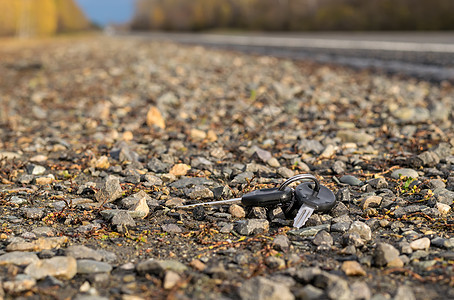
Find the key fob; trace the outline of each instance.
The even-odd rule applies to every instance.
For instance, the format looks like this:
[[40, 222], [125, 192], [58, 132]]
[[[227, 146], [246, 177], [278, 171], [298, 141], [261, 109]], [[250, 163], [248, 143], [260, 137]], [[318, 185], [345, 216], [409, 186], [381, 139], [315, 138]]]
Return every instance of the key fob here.
[[336, 202], [336, 198], [334, 194], [331, 190], [324, 186], [320, 184], [320, 189], [318, 193], [314, 191], [314, 183], [306, 182], [301, 184], [296, 187], [294, 193], [294, 197], [291, 202], [284, 204], [282, 208], [287, 219], [294, 219], [298, 211], [302, 205], [306, 205], [313, 208], [315, 212], [326, 212], [332, 209]]
[[242, 201], [241, 199], [242, 204], [246, 206], [265, 207], [270, 207], [289, 202], [293, 197], [293, 190], [287, 187], [282, 191], [277, 188], [269, 188], [256, 190], [246, 194], [242, 196]]

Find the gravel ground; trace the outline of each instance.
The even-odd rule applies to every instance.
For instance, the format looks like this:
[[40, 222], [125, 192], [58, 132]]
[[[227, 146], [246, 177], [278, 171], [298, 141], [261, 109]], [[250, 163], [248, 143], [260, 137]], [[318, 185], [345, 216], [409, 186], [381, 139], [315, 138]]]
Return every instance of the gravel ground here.
[[[61, 299], [231, 299], [454, 299], [454, 240], [453, 227], [454, 173], [453, 86], [446, 81], [437, 84], [324, 65], [149, 41], [94, 37], [29, 42], [0, 41], [0, 210], [0, 298]], [[311, 172], [337, 195], [337, 204], [328, 214], [314, 214], [303, 228], [296, 230], [278, 208], [266, 209], [224, 205], [184, 210], [176, 206], [239, 196], [254, 189], [276, 186], [291, 175]]]

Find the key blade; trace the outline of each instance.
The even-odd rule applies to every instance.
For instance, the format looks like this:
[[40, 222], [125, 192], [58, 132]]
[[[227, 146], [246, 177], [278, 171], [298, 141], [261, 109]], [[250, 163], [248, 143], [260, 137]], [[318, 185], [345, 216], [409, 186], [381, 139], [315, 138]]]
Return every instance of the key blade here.
[[198, 206], [212, 205], [223, 204], [239, 202], [241, 202], [242, 198], [234, 198], [232, 199], [224, 200], [208, 202], [192, 204], [188, 205], [179, 206], [176, 208], [190, 208]]
[[311, 216], [314, 211], [314, 208], [304, 205], [299, 209], [299, 210], [294, 220], [293, 226], [297, 228], [303, 227], [309, 217]]

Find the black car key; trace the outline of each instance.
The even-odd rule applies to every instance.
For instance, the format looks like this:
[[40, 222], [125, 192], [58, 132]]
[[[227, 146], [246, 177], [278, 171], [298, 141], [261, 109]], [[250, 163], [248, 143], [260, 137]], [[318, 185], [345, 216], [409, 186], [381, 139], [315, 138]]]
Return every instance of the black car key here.
[[244, 206], [249, 207], [270, 207], [290, 202], [293, 200], [293, 189], [287, 187], [281, 191], [279, 188], [269, 188], [256, 190], [246, 194], [239, 198], [201, 203], [186, 205], [178, 207], [180, 208], [189, 208], [204, 205], [213, 205], [230, 203], [241, 202]]
[[299, 228], [303, 226], [314, 211], [317, 212], [326, 212], [332, 209], [336, 202], [336, 198], [332, 191], [322, 185], [316, 185], [308, 182], [298, 185], [295, 190], [293, 201], [284, 205], [283, 210], [287, 218], [293, 218], [294, 222], [293, 227]]

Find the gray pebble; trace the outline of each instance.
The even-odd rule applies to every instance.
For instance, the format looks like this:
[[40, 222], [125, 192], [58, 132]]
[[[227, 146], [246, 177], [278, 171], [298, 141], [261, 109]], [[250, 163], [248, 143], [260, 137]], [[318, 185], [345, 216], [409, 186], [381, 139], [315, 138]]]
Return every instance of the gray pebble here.
[[355, 177], [356, 176], [348, 175], [344, 175], [339, 179], [341, 183], [344, 183], [353, 186], [358, 186], [362, 184], [362, 181]]
[[263, 233], [268, 231], [269, 229], [269, 222], [265, 219], [247, 219], [249, 220], [244, 220], [238, 221], [236, 225], [235, 224], [235, 229], [239, 234], [244, 235], [250, 235]]
[[386, 243], [379, 243], [376, 248], [374, 254], [374, 262], [376, 266], [380, 267], [385, 266], [399, 257], [399, 251], [391, 245]]
[[366, 241], [368, 241], [372, 239], [372, 233], [370, 227], [366, 224], [360, 221], [356, 221], [352, 223], [348, 232], [351, 233], [358, 233], [360, 237]]
[[24, 215], [27, 219], [37, 220], [41, 219], [44, 215], [44, 210], [40, 208], [33, 207], [31, 208], [23, 208], [22, 211]]
[[81, 260], [77, 260], [77, 273], [80, 274], [84, 274], [103, 273], [108, 273], [112, 270], [112, 266], [110, 264], [93, 260], [87, 259], [79, 259]]
[[162, 226], [161, 224], [161, 228], [164, 232], [173, 233], [181, 233], [182, 231], [182, 230], [178, 225], [174, 224], [163, 224]]
[[96, 200], [99, 202], [112, 202], [119, 198], [123, 195], [123, 192], [120, 183], [119, 178], [115, 176], [111, 175], [109, 175], [102, 183], [99, 188], [99, 190], [95, 195]]
[[263, 299], [272, 300], [293, 300], [296, 298], [294, 296], [286, 285], [272, 281], [264, 277], [258, 276], [245, 281], [239, 289], [239, 295], [242, 300], [252, 300]]
[[327, 232], [324, 230], [322, 230], [317, 233], [312, 241], [313, 244], [318, 246], [323, 245], [332, 246], [333, 244], [333, 239], [331, 235]]
[[391, 177], [395, 179], [400, 179], [400, 177], [412, 178], [415, 179], [419, 177], [419, 176], [418, 172], [412, 169], [404, 168], [400, 168], [402, 169], [397, 169], [392, 172]]
[[139, 274], [152, 274], [162, 276], [164, 275], [165, 271], [171, 270], [179, 274], [181, 274], [187, 270], [187, 266], [178, 261], [174, 260], [157, 260], [152, 258], [145, 261], [143, 261], [137, 264], [136, 269]]
[[76, 259], [89, 259], [93, 260], [100, 261], [104, 258], [103, 257], [98, 251], [83, 245], [72, 245], [65, 250], [65, 255], [68, 256], [74, 257]]
[[290, 247], [291, 242], [290, 241], [286, 235], [278, 235], [274, 238], [273, 243], [273, 248], [279, 251], [287, 251]]
[[114, 214], [110, 221], [111, 221], [111, 224], [117, 226], [129, 226], [133, 227], [137, 225], [136, 224], [134, 220], [128, 212], [129, 211], [119, 211], [115, 214]]

